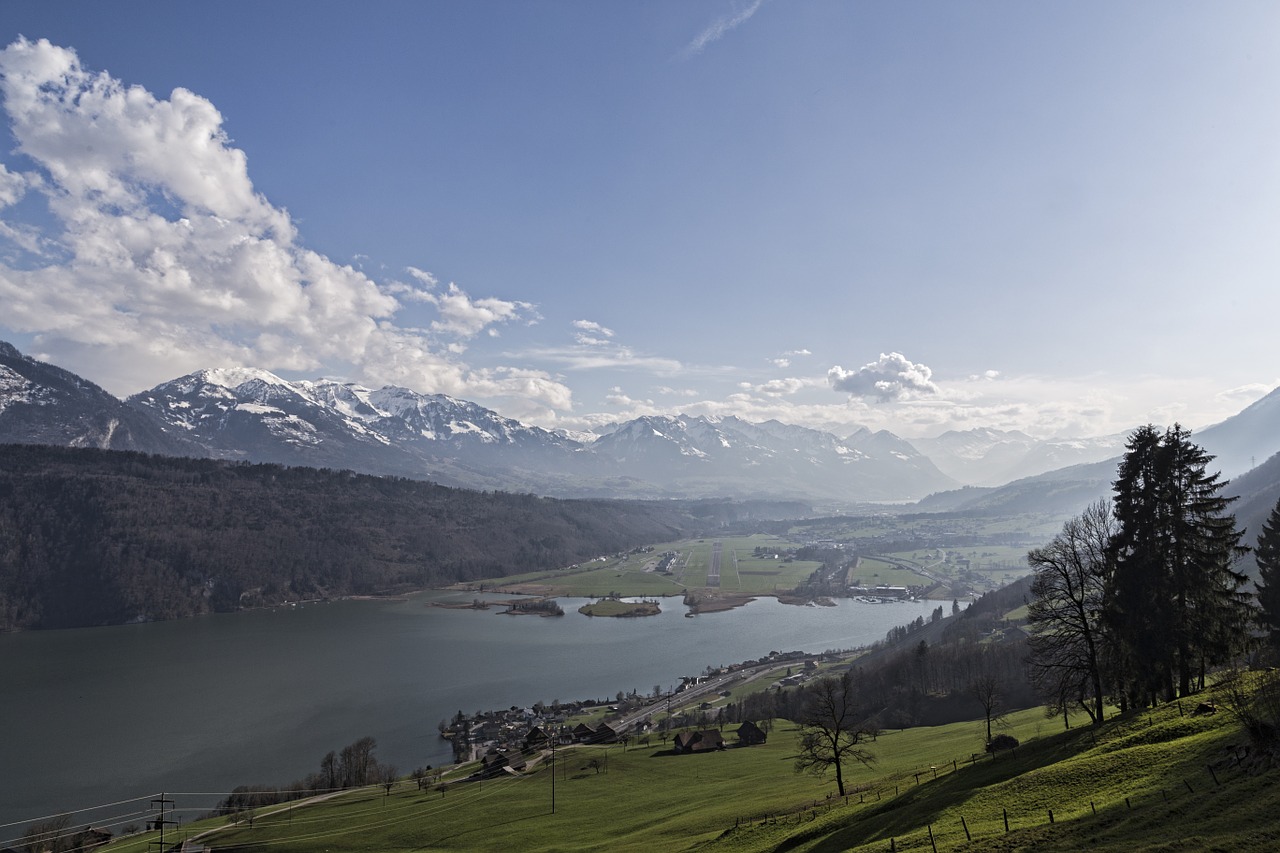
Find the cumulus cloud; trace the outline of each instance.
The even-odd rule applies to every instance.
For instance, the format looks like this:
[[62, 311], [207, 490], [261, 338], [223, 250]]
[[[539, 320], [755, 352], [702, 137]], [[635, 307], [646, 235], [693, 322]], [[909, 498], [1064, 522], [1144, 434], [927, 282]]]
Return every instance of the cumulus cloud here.
[[895, 352], [887, 354], [882, 353], [877, 361], [867, 364], [856, 370], [846, 370], [840, 366], [833, 366], [827, 373], [828, 384], [835, 390], [855, 396], [873, 398], [883, 402], [914, 399], [937, 394], [940, 389], [931, 381], [932, 371], [927, 366], [911, 362], [900, 353]]
[[710, 44], [722, 38], [732, 30], [743, 24], [753, 16], [763, 4], [765, 0], [753, 0], [748, 4], [739, 8], [717, 19], [697, 35], [686, 47], [683, 53], [686, 58], [700, 53]]
[[[453, 284], [442, 291], [431, 274], [410, 268], [411, 284], [379, 284], [354, 267], [338, 263], [302, 245], [289, 214], [258, 193], [249, 179], [247, 157], [228, 140], [220, 113], [208, 100], [180, 87], [164, 98], [83, 67], [73, 50], [21, 38], [0, 52], [0, 90], [20, 167], [0, 169], [0, 299], [5, 327], [34, 335], [42, 350], [58, 353], [61, 364], [98, 364], [110, 374], [93, 379], [126, 392], [209, 365], [242, 364], [282, 371], [335, 370], [369, 380], [384, 376], [420, 390], [478, 396], [488, 393], [531, 393], [547, 404], [567, 404], [569, 390], [548, 374], [532, 377], [498, 369], [479, 372], [456, 360], [461, 341], [509, 321], [537, 319], [530, 303], [472, 297]], [[39, 232], [11, 215], [22, 195], [42, 201], [56, 230]], [[394, 322], [404, 300], [434, 307], [439, 316], [426, 330], [407, 328]]]
[[434, 331], [464, 337], [472, 337], [485, 329], [491, 334], [496, 334], [495, 325], [522, 318], [529, 322], [536, 322], [539, 318], [531, 303], [490, 298], [473, 299], [455, 284], [451, 282], [446, 291], [440, 294], [422, 293], [422, 299], [436, 306], [441, 316], [441, 320], [433, 321], [431, 327]]

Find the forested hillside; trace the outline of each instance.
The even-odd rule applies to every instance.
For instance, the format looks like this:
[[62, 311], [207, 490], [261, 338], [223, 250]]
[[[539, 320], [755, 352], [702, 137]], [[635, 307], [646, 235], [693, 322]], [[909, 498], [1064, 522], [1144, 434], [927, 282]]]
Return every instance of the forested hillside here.
[[81, 626], [174, 618], [289, 600], [382, 592], [567, 565], [597, 555], [677, 538], [750, 512], [746, 506], [725, 501], [679, 502], [572, 501], [448, 488], [424, 482], [313, 469], [152, 456], [146, 454], [22, 445], [0, 445], [0, 630]]

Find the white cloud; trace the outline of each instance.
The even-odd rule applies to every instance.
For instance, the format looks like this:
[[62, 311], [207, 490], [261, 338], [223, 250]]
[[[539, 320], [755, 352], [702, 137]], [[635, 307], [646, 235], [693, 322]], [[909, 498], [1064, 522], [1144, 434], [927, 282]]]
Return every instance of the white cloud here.
[[9, 171], [4, 164], [0, 162], [0, 208], [11, 206], [21, 199], [26, 189], [26, 180], [22, 174]]
[[658, 386], [653, 389], [656, 393], [668, 396], [676, 396], [690, 398], [698, 396], [699, 392], [695, 389], [690, 388], [678, 389], [667, 386]]
[[[504, 323], [538, 318], [530, 303], [471, 296], [452, 284], [442, 293], [433, 275], [410, 267], [413, 284], [379, 284], [352, 266], [339, 264], [301, 245], [290, 216], [253, 189], [244, 152], [231, 145], [214, 104], [186, 89], [176, 89], [165, 99], [82, 67], [74, 51], [41, 41], [18, 40], [0, 52], [0, 88], [17, 152], [33, 165], [28, 172], [0, 171], [0, 240], [38, 257], [19, 267], [0, 252], [0, 323], [16, 332], [33, 334], [41, 349], [106, 386], [127, 393], [197, 368], [227, 364], [257, 366], [279, 371], [329, 370], [462, 396], [528, 395], [545, 405], [569, 406], [569, 389], [549, 374], [525, 374], [504, 367], [476, 371], [456, 360], [463, 340]], [[7, 217], [22, 192], [40, 195], [59, 231], [47, 234]], [[395, 324], [403, 299], [434, 307], [440, 316], [424, 331]], [[454, 338], [445, 344], [432, 334]]]
[[494, 325], [522, 318], [531, 323], [540, 319], [530, 302], [508, 301], [492, 298], [473, 299], [455, 284], [451, 282], [446, 291], [440, 294], [420, 292], [422, 300], [435, 305], [443, 319], [432, 322], [431, 328], [438, 332], [464, 337], [472, 337], [484, 330], [495, 334]]
[[687, 57], [701, 53], [708, 45], [722, 38], [732, 30], [743, 24], [753, 16], [763, 4], [765, 0], [753, 0], [749, 4], [717, 19], [694, 38], [686, 47], [683, 53]]
[[932, 371], [925, 365], [912, 363], [901, 354], [895, 352], [886, 354], [882, 353], [877, 361], [865, 365], [855, 371], [849, 371], [837, 365], [828, 370], [828, 382], [834, 390], [857, 396], [874, 398], [883, 401], [912, 399], [938, 393], [938, 387], [931, 381]]
[[596, 322], [587, 320], [576, 320], [571, 324], [578, 330], [574, 335], [574, 339], [579, 345], [589, 347], [606, 347], [611, 345], [611, 339], [616, 335], [614, 331]]
[[790, 377], [779, 379], [770, 380], [760, 384], [741, 383], [740, 387], [746, 390], [772, 397], [792, 395], [804, 389], [814, 387], [820, 383], [810, 379]]
[[790, 358], [780, 357], [769, 360], [775, 366], [784, 369], [790, 367], [791, 363]]

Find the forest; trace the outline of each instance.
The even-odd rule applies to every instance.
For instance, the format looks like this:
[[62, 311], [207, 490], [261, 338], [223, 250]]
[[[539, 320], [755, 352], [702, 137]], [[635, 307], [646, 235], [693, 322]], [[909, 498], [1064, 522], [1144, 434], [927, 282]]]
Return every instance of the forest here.
[[649, 543], [682, 538], [759, 511], [797, 511], [801, 508], [710, 500], [658, 502], [548, 499], [526, 494], [468, 491], [419, 481], [328, 470], [157, 456], [128, 452], [26, 445], [0, 445], [0, 630], [89, 626], [176, 618], [300, 600], [393, 592], [557, 567]]

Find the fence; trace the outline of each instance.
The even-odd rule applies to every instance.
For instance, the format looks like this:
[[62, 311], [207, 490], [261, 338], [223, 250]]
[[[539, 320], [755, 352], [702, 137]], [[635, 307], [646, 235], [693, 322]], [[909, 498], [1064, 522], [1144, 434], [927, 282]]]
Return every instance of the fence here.
[[[998, 814], [969, 814], [959, 811], [945, 823], [926, 824], [923, 828], [903, 835], [869, 839], [861, 845], [891, 852], [919, 849], [937, 851], [943, 847], [963, 846], [975, 840], [989, 839], [1019, 830], [1051, 826], [1058, 822], [1092, 818], [1109, 809], [1121, 809], [1125, 813], [1217, 789], [1249, 775], [1240, 765], [1249, 752], [1247, 747], [1230, 755], [1229, 766], [1216, 769], [1210, 763], [1194, 778], [1172, 778], [1160, 788], [1136, 790], [1118, 799], [1062, 802], [1036, 810], [1010, 810], [1002, 806]], [[960, 771], [980, 761], [1017, 760], [1017, 748], [1002, 753], [976, 754], [966, 759], [954, 759], [900, 776], [861, 785], [846, 795], [833, 794], [804, 806], [774, 813], [738, 818], [721, 837], [764, 830], [768, 827], [796, 826], [817, 822], [819, 818], [846, 809], [883, 807], [920, 786]]]

